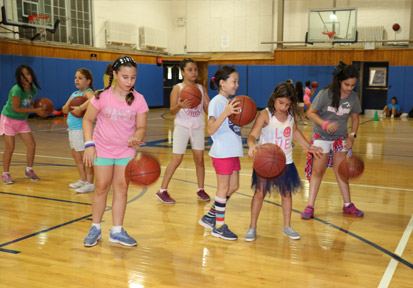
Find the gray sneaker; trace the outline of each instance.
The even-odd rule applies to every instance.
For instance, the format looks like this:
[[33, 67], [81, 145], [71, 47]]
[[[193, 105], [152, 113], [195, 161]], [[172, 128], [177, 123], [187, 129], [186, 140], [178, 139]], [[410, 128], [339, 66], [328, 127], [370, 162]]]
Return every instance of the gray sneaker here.
[[199, 221], [198, 223], [202, 226], [208, 229], [213, 229], [215, 225], [216, 222], [216, 218], [209, 217], [206, 215], [204, 215]]
[[244, 239], [246, 241], [250, 242], [255, 240], [256, 236], [256, 229], [254, 228], [249, 228], [248, 232], [245, 234]]
[[111, 230], [110, 235], [109, 242], [114, 243], [119, 243], [125, 246], [136, 246], [137, 244], [136, 240], [127, 234], [127, 232], [122, 228], [120, 233], [112, 233], [112, 231]]
[[93, 192], [95, 189], [95, 185], [90, 183], [86, 182], [84, 185], [76, 189], [75, 188], [75, 192], [80, 193], [84, 193]]
[[217, 226], [214, 227], [212, 232], [211, 233], [212, 236], [220, 238], [227, 240], [237, 240], [238, 238], [238, 236], [231, 231], [229, 229], [227, 225], [225, 224], [219, 228], [215, 227]]
[[290, 239], [294, 239], [295, 240], [300, 239], [300, 235], [295, 231], [294, 230], [292, 227], [286, 227], [288, 228], [283, 228], [283, 233], [289, 237]]
[[90, 229], [88, 234], [84, 240], [84, 246], [88, 247], [92, 247], [96, 245], [98, 240], [101, 239], [102, 233], [101, 235], [101, 230], [98, 229], [94, 226], [93, 225]]

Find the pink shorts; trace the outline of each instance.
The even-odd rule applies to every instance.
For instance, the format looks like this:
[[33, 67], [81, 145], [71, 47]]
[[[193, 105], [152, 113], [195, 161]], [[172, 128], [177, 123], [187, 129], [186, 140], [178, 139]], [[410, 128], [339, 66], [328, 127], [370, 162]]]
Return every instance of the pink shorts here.
[[23, 120], [18, 120], [9, 118], [1, 114], [0, 123], [0, 135], [14, 136], [19, 133], [28, 133], [32, 131], [28, 125], [27, 119]]
[[212, 158], [212, 162], [216, 172], [216, 174], [223, 175], [232, 175], [233, 171], [238, 171], [241, 169], [239, 157], [223, 158], [216, 158], [210, 157]]

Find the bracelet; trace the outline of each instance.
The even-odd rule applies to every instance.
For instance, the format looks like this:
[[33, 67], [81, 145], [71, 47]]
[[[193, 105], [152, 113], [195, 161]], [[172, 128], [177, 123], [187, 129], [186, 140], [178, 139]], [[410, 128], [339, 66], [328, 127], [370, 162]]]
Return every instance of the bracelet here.
[[328, 120], [324, 122], [321, 127], [322, 127], [322, 130], [326, 130], [326, 126], [332, 121]]
[[92, 141], [88, 141], [86, 142], [85, 143], [85, 149], [89, 147], [95, 147], [95, 143]]

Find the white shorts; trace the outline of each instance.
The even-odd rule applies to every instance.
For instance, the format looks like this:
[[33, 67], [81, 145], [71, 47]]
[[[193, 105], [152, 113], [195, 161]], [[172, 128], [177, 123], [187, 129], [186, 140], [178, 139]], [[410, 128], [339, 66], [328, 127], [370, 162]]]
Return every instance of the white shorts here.
[[175, 125], [173, 136], [173, 154], [185, 154], [186, 150], [189, 141], [190, 139], [191, 146], [193, 150], [205, 150], [205, 136], [204, 129], [190, 129], [179, 125]]
[[[335, 141], [334, 140], [328, 141], [329, 140], [314, 139], [313, 146], [320, 147], [322, 148], [323, 152], [324, 153], [328, 153], [331, 151], [333, 151], [333, 145]], [[345, 140], [342, 141], [343, 149], [339, 152], [346, 152], [348, 151], [345, 147], [344, 149], [345, 144]]]
[[80, 151], [84, 151], [85, 149], [85, 145], [84, 141], [83, 130], [68, 130], [69, 138], [70, 148], [73, 149], [78, 152]]

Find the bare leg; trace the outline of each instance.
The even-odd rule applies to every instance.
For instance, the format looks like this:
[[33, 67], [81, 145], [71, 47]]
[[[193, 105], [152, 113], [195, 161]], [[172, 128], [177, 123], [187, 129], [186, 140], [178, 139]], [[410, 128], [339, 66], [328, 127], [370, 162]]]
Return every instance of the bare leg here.
[[[83, 159], [84, 151], [80, 151], [79, 154], [80, 152], [82, 163], [82, 165], [84, 168], [85, 173], [86, 177], [86, 181], [89, 183], [93, 184], [94, 180], [94, 171], [93, 166], [91, 167], [85, 166], [83, 163]], [[83, 178], [82, 180], [84, 181]]]
[[252, 228], [256, 229], [257, 227], [257, 222], [263, 202], [264, 198], [263, 192], [261, 190], [257, 189], [253, 197], [251, 204], [251, 217], [250, 228]]
[[11, 136], [3, 135], [3, 137], [5, 145], [5, 150], [3, 156], [3, 172], [9, 172], [9, 169], [12, 157], [15, 147], [15, 136]]
[[324, 153], [321, 158], [313, 157], [313, 161], [312, 172], [310, 181], [309, 194], [308, 205], [314, 206], [315, 202], [321, 182], [326, 170], [326, 166], [328, 159], [328, 153]]
[[221, 198], [226, 198], [230, 191], [231, 175], [223, 175], [217, 174], [217, 183], [218, 185], [216, 195]]
[[80, 178], [80, 180], [85, 181], [87, 180], [86, 177], [85, 167], [83, 163], [83, 151], [75, 151], [73, 148], [72, 151], [72, 155], [75, 161]]
[[349, 185], [348, 180], [347, 182], [343, 181], [339, 175], [338, 170], [339, 164], [340, 166], [341, 161], [345, 160], [346, 156], [347, 156], [347, 152], [337, 152], [333, 154], [333, 167], [336, 177], [342, 196], [344, 203], [350, 203], [351, 201]]
[[287, 191], [286, 193], [290, 194], [288, 196], [284, 196], [281, 194], [282, 201], [282, 205], [284, 222], [284, 228], [290, 227], [291, 218], [292, 208], [292, 198], [291, 193]]
[[92, 213], [93, 223], [101, 223], [104, 212], [106, 207], [107, 197], [111, 185], [114, 172], [114, 166], [113, 165], [109, 166], [94, 166], [96, 172], [95, 191], [93, 196]]
[[173, 156], [172, 160], [167, 167], [165, 172], [161, 187], [161, 189], [167, 189], [168, 186], [171, 179], [177, 168], [181, 163], [184, 156], [184, 154], [173, 154]]
[[19, 137], [21, 138], [27, 149], [26, 156], [27, 166], [29, 167], [33, 167], [35, 155], [36, 144], [34, 139], [32, 135], [32, 133], [18, 133]]
[[195, 162], [197, 178], [198, 188], [203, 188], [204, 186], [205, 173], [204, 158], [204, 151], [202, 150], [192, 150], [193, 152], [194, 162]]
[[239, 186], [239, 171], [233, 171], [233, 173], [230, 178], [230, 186], [226, 196], [230, 196], [235, 192], [238, 190]]
[[123, 224], [127, 202], [128, 183], [127, 185], [124, 175], [125, 175], [125, 170], [126, 166], [115, 165], [114, 167], [113, 182], [112, 180], [113, 186], [113, 193], [112, 214], [113, 226], [122, 226]]

